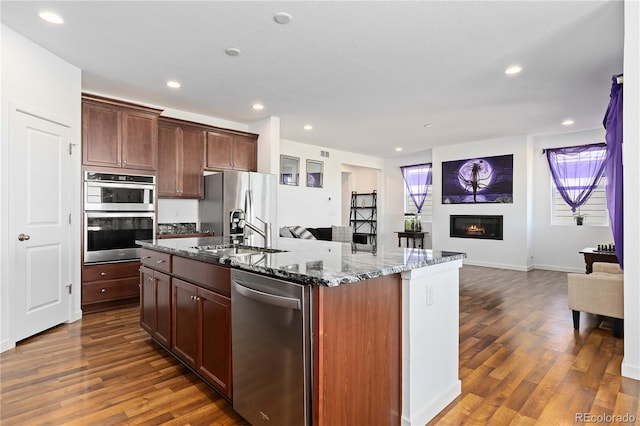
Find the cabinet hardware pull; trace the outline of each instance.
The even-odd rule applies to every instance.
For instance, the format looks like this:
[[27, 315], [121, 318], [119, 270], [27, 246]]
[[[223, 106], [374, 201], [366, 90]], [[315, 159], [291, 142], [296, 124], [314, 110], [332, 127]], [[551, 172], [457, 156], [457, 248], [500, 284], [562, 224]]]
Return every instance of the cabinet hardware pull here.
[[147, 279], [151, 282], [153, 282], [153, 279], [154, 278], [150, 277]]
[[102, 276], [106, 276], [106, 272], [101, 272], [100, 276], [101, 275]]
[[151, 256], [143, 256], [142, 259], [147, 259], [151, 258]]
[[164, 260], [158, 260], [155, 262], [159, 264], [164, 262]]
[[101, 293], [105, 293], [108, 291], [106, 289], [102, 288], [101, 291]]

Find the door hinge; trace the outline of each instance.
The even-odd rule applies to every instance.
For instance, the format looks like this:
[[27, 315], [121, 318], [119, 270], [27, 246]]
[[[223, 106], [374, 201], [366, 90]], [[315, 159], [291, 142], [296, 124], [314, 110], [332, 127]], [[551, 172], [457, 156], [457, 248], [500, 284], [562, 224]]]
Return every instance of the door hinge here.
[[66, 286], [68, 289], [68, 294], [72, 294], [72, 283], [71, 283]]
[[72, 224], [72, 214], [70, 213], [68, 217], [68, 224]]
[[72, 153], [73, 149], [73, 146], [75, 146], [78, 144], [69, 143], [69, 155], [72, 155], [73, 151]]

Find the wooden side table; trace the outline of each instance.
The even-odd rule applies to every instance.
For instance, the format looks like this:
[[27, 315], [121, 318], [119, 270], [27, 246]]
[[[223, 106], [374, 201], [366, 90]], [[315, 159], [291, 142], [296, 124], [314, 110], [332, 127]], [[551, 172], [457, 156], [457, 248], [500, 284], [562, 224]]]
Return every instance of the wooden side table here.
[[594, 248], [584, 248], [578, 252], [584, 255], [586, 273], [589, 274], [593, 272], [592, 266], [594, 262], [619, 263], [616, 255], [614, 252], [604, 251], [599, 251]]
[[413, 243], [413, 248], [416, 248], [416, 240], [420, 239], [420, 248], [424, 248], [424, 236], [428, 232], [412, 231], [397, 231], [394, 233], [398, 234], [398, 247], [401, 247], [401, 239], [404, 238], [406, 239], [406, 246], [409, 247], [409, 239], [411, 239]]

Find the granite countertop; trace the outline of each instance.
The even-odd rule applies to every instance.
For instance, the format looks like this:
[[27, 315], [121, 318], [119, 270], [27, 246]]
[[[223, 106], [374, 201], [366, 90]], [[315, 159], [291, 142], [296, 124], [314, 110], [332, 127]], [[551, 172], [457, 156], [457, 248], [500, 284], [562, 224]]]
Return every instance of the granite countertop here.
[[378, 246], [376, 254], [370, 251], [356, 250], [348, 243], [287, 238], [275, 238], [271, 248], [284, 251], [275, 253], [262, 253], [253, 255], [226, 257], [213, 254], [193, 247], [200, 246], [218, 246], [230, 244], [230, 240], [225, 237], [164, 239], [137, 241], [142, 247], [211, 263], [226, 264], [238, 269], [256, 272], [299, 283], [324, 285], [332, 287], [347, 283], [355, 282], [465, 258], [465, 253], [435, 251], [410, 248], [386, 247]]

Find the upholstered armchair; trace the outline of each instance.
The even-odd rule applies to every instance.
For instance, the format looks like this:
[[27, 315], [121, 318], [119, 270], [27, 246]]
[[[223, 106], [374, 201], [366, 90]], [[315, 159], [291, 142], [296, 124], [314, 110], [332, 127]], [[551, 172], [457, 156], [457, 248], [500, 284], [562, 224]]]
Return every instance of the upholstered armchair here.
[[624, 313], [623, 308], [623, 272], [618, 264], [612, 263], [594, 262], [592, 274], [584, 274], [568, 273], [568, 301], [569, 307], [573, 312], [573, 319], [574, 329], [579, 330], [580, 312], [586, 312], [613, 318], [613, 333], [614, 337], [620, 337], [622, 333]]

